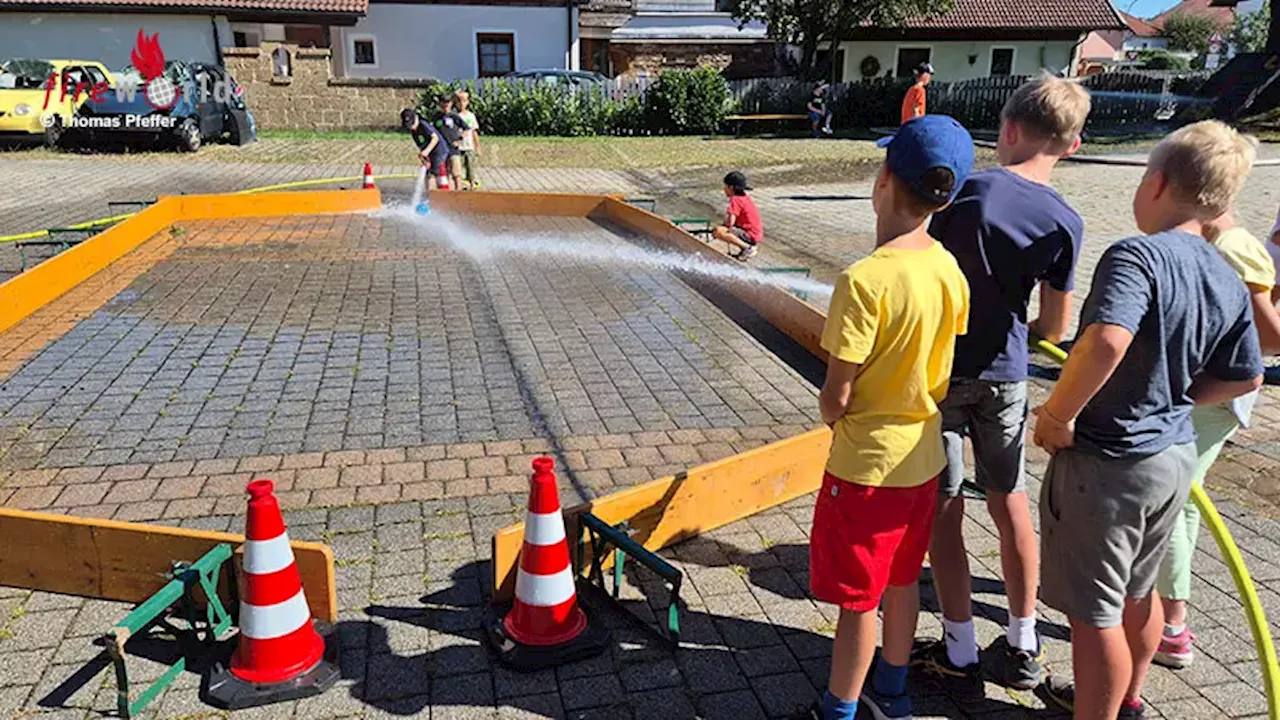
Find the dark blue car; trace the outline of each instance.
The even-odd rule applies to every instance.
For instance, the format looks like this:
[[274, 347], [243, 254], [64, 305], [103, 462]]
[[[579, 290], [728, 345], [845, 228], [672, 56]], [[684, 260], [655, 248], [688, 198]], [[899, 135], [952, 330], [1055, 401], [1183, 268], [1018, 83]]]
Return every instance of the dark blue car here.
[[214, 65], [193, 62], [169, 61], [161, 75], [148, 81], [131, 66], [117, 76], [117, 87], [83, 104], [69, 131], [69, 138], [91, 143], [118, 141], [171, 146], [183, 151], [195, 152], [204, 142], [226, 140], [235, 145], [247, 144], [256, 138], [255, 122], [245, 103], [243, 90], [226, 70]]

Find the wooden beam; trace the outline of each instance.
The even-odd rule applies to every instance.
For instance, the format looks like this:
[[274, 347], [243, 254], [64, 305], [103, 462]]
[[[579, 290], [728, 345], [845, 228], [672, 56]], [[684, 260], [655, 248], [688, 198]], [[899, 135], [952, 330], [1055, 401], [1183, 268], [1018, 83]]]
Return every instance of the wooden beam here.
[[377, 189], [359, 190], [274, 192], [249, 195], [193, 195], [164, 197], [138, 213], [0, 285], [0, 332], [6, 330], [134, 249], [175, 221], [199, 219], [341, 213], [377, 209], [382, 205]]
[[326, 214], [332, 214], [375, 210], [381, 207], [381, 198], [378, 190], [374, 188], [353, 190], [287, 191], [242, 194], [185, 195], [173, 198], [179, 202], [179, 209], [174, 221], [184, 220]]
[[92, 237], [17, 275], [0, 285], [0, 332], [6, 330], [134, 249], [173, 222], [179, 204], [173, 198], [158, 201], [134, 217], [117, 224]]
[[[246, 541], [242, 535], [130, 523], [0, 508], [0, 585], [139, 604], [167, 583], [166, 575], [175, 562], [194, 562], [220, 542], [239, 547]], [[334, 562], [331, 548], [318, 542], [291, 542], [312, 616], [333, 623], [338, 619]]]
[[[724, 459], [692, 468], [685, 473], [636, 486], [564, 510], [568, 537], [577, 538], [577, 515], [589, 511], [610, 524], [628, 522], [635, 540], [653, 551], [738, 520], [817, 490], [820, 486], [830, 444], [830, 430], [824, 427]], [[514, 588], [516, 564], [523, 541], [523, 522], [497, 531], [492, 539], [494, 602], [510, 601]]]
[[[820, 345], [825, 316], [821, 311], [782, 289], [775, 286], [709, 278], [705, 282], [711, 283], [746, 304], [766, 320], [825, 363], [828, 356]], [[596, 212], [597, 216], [614, 222], [668, 249], [684, 254], [694, 254], [710, 262], [738, 268], [740, 263], [715, 250], [666, 218], [628, 204], [615, 197], [608, 197]]]
[[432, 209], [474, 214], [497, 214], [587, 217], [605, 200], [605, 196], [585, 194], [503, 191], [450, 192], [432, 191], [429, 200]]

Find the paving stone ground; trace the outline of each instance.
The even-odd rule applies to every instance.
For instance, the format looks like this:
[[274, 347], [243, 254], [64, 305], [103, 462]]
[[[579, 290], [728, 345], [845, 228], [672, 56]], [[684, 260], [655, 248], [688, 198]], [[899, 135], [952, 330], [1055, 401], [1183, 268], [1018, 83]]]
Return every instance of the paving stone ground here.
[[[605, 656], [526, 677], [499, 668], [480, 639], [492, 531], [522, 518], [529, 460], [542, 452], [557, 457], [565, 502], [657, 477], [799, 432], [815, 421], [814, 388], [687, 285], [658, 269], [552, 262], [489, 263], [458, 255], [431, 230], [404, 226], [391, 217], [352, 217], [193, 225], [155, 239], [0, 337], [0, 502], [10, 506], [240, 532], [245, 481], [274, 477], [293, 538], [328, 541], [337, 555], [343, 680], [324, 697], [233, 714], [235, 718], [433, 717], [780, 718], [809, 702], [825, 684], [835, 609], [807, 598], [807, 541], [814, 500], [806, 497], [678, 545], [664, 554], [685, 572], [684, 646], [674, 653], [612, 611], [602, 612], [616, 639]], [[0, 715], [99, 718], [114, 706], [114, 681], [94, 638], [129, 610], [121, 604], [0, 588]], [[1197, 552], [1192, 615], [1200, 656], [1186, 671], [1154, 670], [1145, 695], [1155, 718], [1263, 717], [1266, 710], [1253, 644], [1229, 572], [1206, 532]], [[1273, 624], [1280, 619], [1280, 526], [1273, 511], [1280, 464], [1280, 404], [1269, 392], [1258, 405], [1256, 426], [1236, 437], [1209, 483], [1256, 581]], [[808, 256], [820, 275], [866, 252], [847, 228], [866, 227], [856, 187], [837, 185], [758, 192], [771, 235], [766, 261]], [[1123, 236], [1135, 173], [1103, 168], [1101, 174], [1062, 172], [1062, 190], [1098, 232], [1095, 248]], [[954, 697], [937, 685], [913, 680], [917, 717], [1061, 718], [1034, 696], [987, 686], [984, 699]], [[1006, 613], [999, 577], [998, 544], [984, 508], [970, 503], [966, 539], [974, 571], [979, 641], [996, 638]], [[609, 229], [572, 220], [531, 227], [483, 217], [481, 229], [506, 236], [571, 235], [609, 248], [627, 242]], [[511, 186], [646, 190], [633, 176], [512, 172]], [[147, 711], [147, 718], [220, 716], [197, 701], [195, 674], [187, 673]], [[632, 568], [624, 598], [631, 611], [651, 621], [666, 598], [652, 578]], [[1042, 607], [1041, 630], [1054, 671], [1070, 672], [1063, 617]], [[141, 643], [130, 661], [138, 680], [158, 677], [173, 651], [159, 639]], [[1276, 207], [1275, 183], [1258, 185], [1256, 174], [1246, 191], [1245, 222], [1252, 226]], [[926, 581], [920, 635], [938, 636], [937, 606]], [[224, 171], [212, 166], [229, 188], [261, 183], [252, 166]], [[1032, 449], [1028, 462], [1034, 499], [1047, 458]], [[57, 185], [77, 184], [102, 162], [66, 171]], [[9, 202], [41, 212], [57, 204], [28, 196]], [[151, 187], [144, 171], [124, 187]], [[171, 174], [168, 190], [192, 179]]]

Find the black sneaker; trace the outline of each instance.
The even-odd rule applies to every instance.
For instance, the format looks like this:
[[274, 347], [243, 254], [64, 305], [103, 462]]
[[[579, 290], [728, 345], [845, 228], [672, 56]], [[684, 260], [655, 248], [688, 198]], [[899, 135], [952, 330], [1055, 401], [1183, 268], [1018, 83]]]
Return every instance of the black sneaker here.
[[1144, 720], [1145, 716], [1145, 705], [1140, 705], [1135, 707], [1126, 705], [1122, 705], [1117, 716], [1117, 720]]
[[1050, 674], [1043, 684], [1044, 690], [1048, 699], [1062, 709], [1074, 713], [1075, 697], [1075, 691], [1074, 682], [1062, 676]]
[[1043, 668], [1045, 657], [1043, 642], [1039, 643], [1038, 651], [1034, 653], [1012, 647], [1005, 636], [1000, 636], [988, 646], [984, 653], [990, 655], [989, 676], [996, 682], [1007, 687], [1020, 690], [1030, 690], [1041, 684], [1044, 675]]
[[950, 661], [945, 640], [937, 640], [917, 647], [913, 652], [910, 661], [911, 666], [938, 680], [949, 689], [966, 696], [974, 695], [981, 696], [983, 692], [982, 668], [980, 663], [974, 663], [964, 667], [957, 666]]
[[[1044, 683], [1045, 694], [1053, 703], [1070, 712], [1074, 712], [1075, 700], [1075, 687], [1073, 682], [1060, 675], [1049, 675]], [[1145, 720], [1145, 705], [1134, 706], [1122, 705], [1117, 715], [1117, 720]]]
[[823, 714], [820, 701], [816, 700], [805, 710], [794, 714], [790, 716], [789, 720], [823, 720]]

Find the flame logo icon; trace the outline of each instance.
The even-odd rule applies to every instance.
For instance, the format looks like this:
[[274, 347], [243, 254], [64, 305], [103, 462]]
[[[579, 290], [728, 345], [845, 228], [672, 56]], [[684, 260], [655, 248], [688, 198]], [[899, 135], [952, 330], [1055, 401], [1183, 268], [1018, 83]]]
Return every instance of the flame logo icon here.
[[166, 61], [157, 33], [147, 37], [144, 28], [140, 28], [136, 38], [136, 43], [130, 55], [133, 65], [145, 80], [144, 95], [148, 103], [155, 109], [166, 110], [172, 107], [176, 103], [181, 91], [170, 79], [164, 76]]

